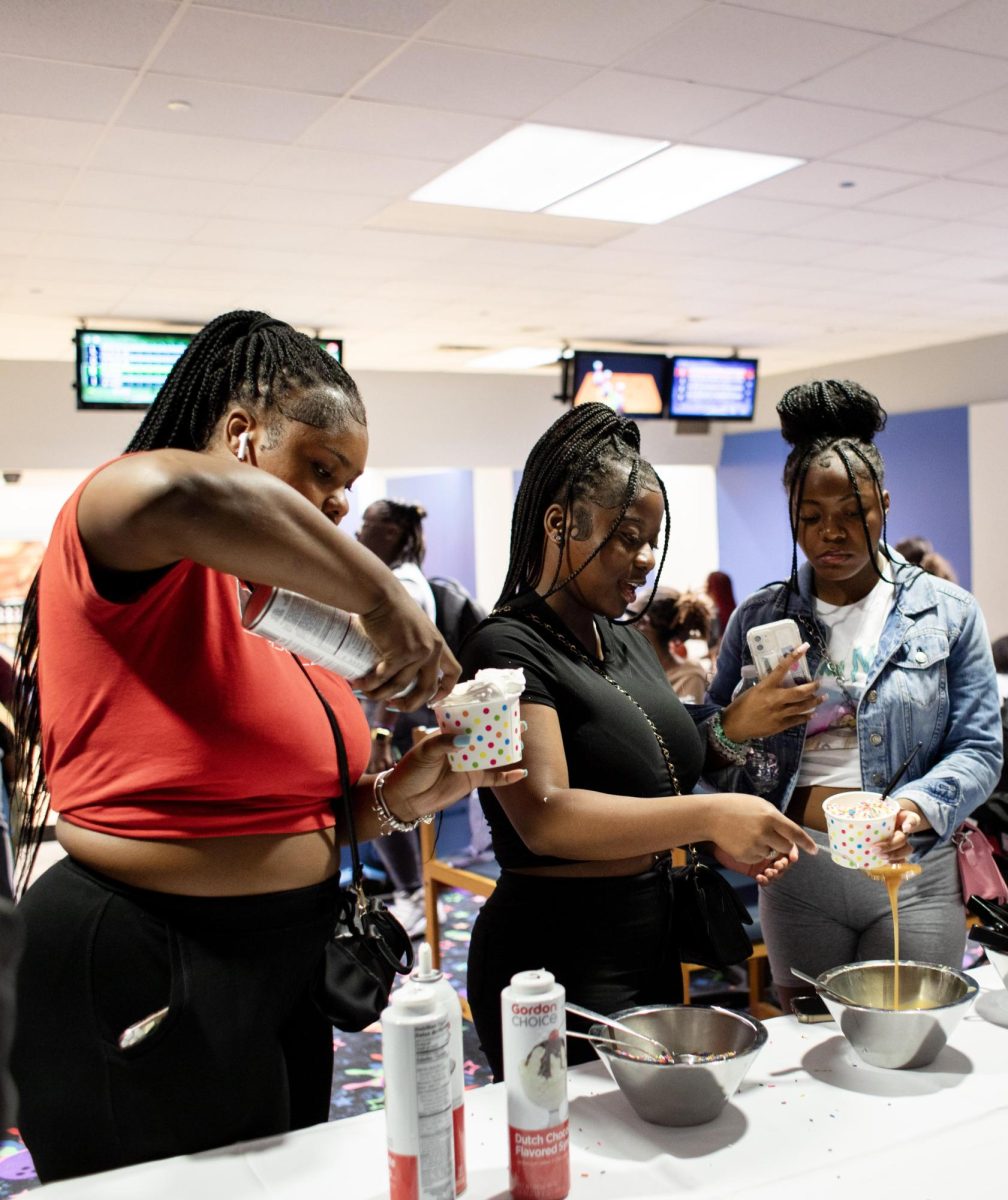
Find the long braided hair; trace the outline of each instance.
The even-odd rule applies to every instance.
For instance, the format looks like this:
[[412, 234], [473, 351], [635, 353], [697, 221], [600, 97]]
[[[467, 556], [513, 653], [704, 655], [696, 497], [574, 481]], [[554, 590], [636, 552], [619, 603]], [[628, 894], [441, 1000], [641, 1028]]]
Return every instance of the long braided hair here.
[[421, 566], [427, 553], [423, 529], [423, 521], [427, 515], [426, 509], [420, 504], [403, 500], [387, 498], [375, 503], [384, 508], [383, 518], [393, 524], [399, 530], [400, 538], [391, 562], [388, 564], [392, 569], [405, 563], [411, 563]]
[[879, 578], [886, 578], [879, 567], [859, 486], [859, 477], [872, 483], [882, 515], [882, 554], [895, 566], [889, 553], [886, 534], [886, 512], [883, 494], [884, 462], [874, 442], [874, 436], [885, 428], [886, 415], [877, 398], [853, 381], [819, 380], [794, 387], [787, 391], [777, 405], [782, 435], [793, 447], [785, 463], [783, 481], [788, 493], [790, 523], [792, 538], [792, 558], [790, 576], [785, 586], [788, 592], [797, 592], [799, 510], [809, 469], [829, 456], [835, 456], [846, 472], [857, 507], [870, 561]]
[[[171, 371], [127, 447], [127, 452], [166, 448], [203, 451], [230, 403], [243, 403], [262, 417], [268, 445], [277, 438], [284, 417], [322, 428], [343, 431], [352, 422], [365, 426], [366, 416], [356, 385], [344, 368], [313, 339], [260, 311], [233, 311], [217, 317], [196, 334]], [[15, 779], [13, 792], [11, 830], [15, 853], [17, 894], [26, 886], [40, 845], [49, 808], [49, 793], [41, 756], [41, 700], [38, 681], [38, 576], [37, 572], [27, 594], [15, 653], [14, 738]]]
[[[537, 584], [544, 568], [546, 535], [543, 522], [546, 510], [555, 502], [564, 507], [563, 534], [582, 541], [591, 535], [590, 517], [584, 501], [619, 510], [604, 537], [579, 568], [560, 579], [561, 560], [544, 595], [551, 595], [568, 585], [593, 560], [612, 537], [627, 511], [642, 490], [660, 490], [664, 507], [664, 544], [648, 602], [653, 598], [667, 553], [669, 537], [669, 508], [665, 488], [652, 466], [640, 457], [640, 431], [635, 423], [601, 403], [591, 402], [572, 408], [551, 425], [535, 444], [526, 461], [512, 519], [509, 566], [497, 605], [501, 606]], [[647, 608], [647, 604], [627, 621], [637, 621]]]

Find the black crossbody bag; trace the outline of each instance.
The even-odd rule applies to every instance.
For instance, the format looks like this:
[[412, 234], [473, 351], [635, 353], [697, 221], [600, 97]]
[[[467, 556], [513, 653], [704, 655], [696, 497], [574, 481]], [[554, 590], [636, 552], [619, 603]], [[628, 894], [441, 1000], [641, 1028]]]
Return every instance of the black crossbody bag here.
[[350, 780], [345, 743], [332, 708], [296, 654], [292, 656], [320, 700], [328, 720], [335, 745], [341, 790], [342, 806], [335, 797], [331, 802], [338, 826], [342, 820], [351, 852], [352, 878], [350, 888], [340, 888], [339, 905], [332, 931], [311, 989], [312, 1000], [321, 1013], [336, 1027], [347, 1032], [361, 1031], [376, 1020], [387, 1005], [396, 973], [407, 975], [415, 963], [412, 942], [402, 925], [379, 900], [365, 895], [350, 794]]

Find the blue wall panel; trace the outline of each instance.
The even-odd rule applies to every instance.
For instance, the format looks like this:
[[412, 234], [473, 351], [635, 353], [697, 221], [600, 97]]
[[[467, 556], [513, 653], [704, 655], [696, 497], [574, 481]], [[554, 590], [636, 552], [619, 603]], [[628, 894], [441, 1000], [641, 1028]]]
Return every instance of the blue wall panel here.
[[456, 470], [410, 476], [388, 476], [387, 481], [388, 497], [422, 504], [427, 512], [424, 529], [427, 551], [422, 571], [428, 576], [443, 575], [456, 578], [469, 590], [475, 594], [475, 540], [473, 501], [473, 479], [471, 470]]
[[[877, 442], [886, 464], [886, 486], [892, 495], [888, 532], [891, 544], [916, 533], [927, 537], [953, 565], [963, 586], [971, 587], [968, 410], [964, 407], [892, 415]], [[725, 436], [717, 478], [720, 568], [732, 577], [737, 601], [768, 581], [784, 578], [790, 569], [791, 542], [781, 475], [789, 447], [775, 430]]]

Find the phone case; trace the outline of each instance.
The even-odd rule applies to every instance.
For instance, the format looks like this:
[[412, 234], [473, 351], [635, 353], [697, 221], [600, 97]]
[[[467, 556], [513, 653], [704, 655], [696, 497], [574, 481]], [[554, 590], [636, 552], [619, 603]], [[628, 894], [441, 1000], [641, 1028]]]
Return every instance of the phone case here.
[[[788, 618], [754, 627], [747, 632], [747, 642], [758, 677], [762, 680], [780, 662], [782, 657], [798, 647], [803, 640], [794, 619]], [[810, 682], [811, 678], [804, 655], [786, 678], [791, 683]]]
[[802, 1023], [817, 1023], [829, 1021], [833, 1019], [828, 1009], [819, 996], [799, 996], [792, 1003], [792, 1009], [798, 1021]]

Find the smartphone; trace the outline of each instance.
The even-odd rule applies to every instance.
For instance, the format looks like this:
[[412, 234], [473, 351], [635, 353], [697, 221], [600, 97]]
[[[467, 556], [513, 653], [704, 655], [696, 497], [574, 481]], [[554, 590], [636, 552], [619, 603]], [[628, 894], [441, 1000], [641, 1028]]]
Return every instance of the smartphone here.
[[169, 1013], [169, 1008], [165, 1007], [152, 1013], [124, 1029], [118, 1038], [118, 1045], [120, 1049], [128, 1049], [140, 1043], [154, 1031], [163, 1021]]
[[[801, 645], [803, 640], [794, 619], [788, 618], [754, 627], [747, 632], [747, 643], [758, 678], [763, 679], [778, 665], [782, 658]], [[811, 677], [805, 656], [801, 656], [784, 680], [793, 684], [811, 682]]]
[[832, 1016], [821, 997], [817, 995], [799, 996], [792, 1003], [792, 1010], [798, 1021], [804, 1023], [817, 1023], [833, 1020]]

